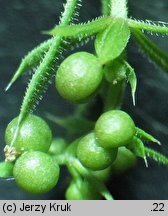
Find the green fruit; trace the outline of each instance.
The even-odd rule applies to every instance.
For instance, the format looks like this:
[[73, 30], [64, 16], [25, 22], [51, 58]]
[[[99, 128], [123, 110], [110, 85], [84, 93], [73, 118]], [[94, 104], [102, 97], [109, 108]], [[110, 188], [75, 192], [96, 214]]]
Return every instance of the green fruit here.
[[31, 193], [36, 194], [41, 194], [46, 193], [52, 189], [53, 188], [54, 188], [57, 183], [59, 176], [59, 166], [53, 161], [52, 157], [45, 153], [37, 151], [30, 151], [22, 154], [17, 160], [14, 166], [13, 174], [15, 178], [17, 184], [24, 190]]
[[[50, 129], [46, 122], [42, 119], [41, 118], [34, 115], [29, 115], [25, 120], [22, 125], [19, 132], [18, 136], [13, 146], [14, 147], [19, 151], [35, 150], [37, 151], [48, 152], [52, 139], [52, 134]], [[5, 138], [6, 144], [10, 145], [14, 137], [14, 135], [17, 125], [18, 117], [15, 117], [8, 125], [5, 134]]]
[[116, 159], [112, 165], [111, 169], [113, 174], [122, 174], [136, 166], [137, 160], [136, 156], [129, 150], [128, 149], [124, 147], [120, 147], [118, 150], [117, 158]]
[[[99, 181], [103, 182], [107, 182], [109, 179], [112, 173], [112, 168], [111, 167], [113, 164], [112, 165], [108, 167], [105, 169], [96, 171], [92, 171], [92, 173]], [[115, 162], [116, 161], [112, 162], [115, 163]]]
[[66, 194], [65, 195], [67, 200], [95, 200], [100, 198], [100, 196], [94, 189], [87, 181], [80, 181], [74, 182], [76, 181], [71, 181], [71, 182], [66, 191]]
[[99, 86], [102, 80], [103, 74], [102, 66], [100, 64], [96, 56], [86, 52], [78, 52], [71, 55], [63, 61], [58, 70], [56, 76], [56, 87], [61, 96], [68, 100], [72, 102], [82, 102], [84, 101], [92, 95], [93, 95]]
[[77, 149], [77, 156], [81, 163], [86, 167], [91, 169], [92, 170], [101, 170], [106, 168], [111, 165], [116, 158], [117, 154], [117, 148], [111, 149], [113, 150], [108, 150], [101, 147], [97, 141], [94, 133], [91, 133], [87, 135], [80, 140]]
[[126, 113], [122, 111], [118, 110], [111, 110], [113, 111], [109, 111], [101, 115], [97, 121], [95, 127], [95, 131], [96, 137], [101, 146], [105, 148], [114, 148], [127, 145], [132, 139], [135, 133], [135, 125], [133, 121], [130, 116]]
[[13, 165], [14, 167], [13, 163], [9, 162], [0, 162], [0, 176], [1, 178], [5, 177], [3, 178], [13, 176]]
[[57, 138], [53, 139], [53, 140], [49, 149], [48, 153], [52, 155], [58, 155], [62, 153], [63, 153], [63, 152], [67, 146], [67, 145], [64, 139], [60, 138]]

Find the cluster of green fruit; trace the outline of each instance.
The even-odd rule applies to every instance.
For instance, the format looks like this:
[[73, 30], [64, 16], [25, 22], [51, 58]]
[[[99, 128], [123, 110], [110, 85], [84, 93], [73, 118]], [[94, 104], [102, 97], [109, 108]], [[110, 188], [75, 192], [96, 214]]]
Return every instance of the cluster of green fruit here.
[[[102, 113], [95, 123], [95, 127], [88, 133], [84, 134], [75, 141], [75, 149], [70, 153], [69, 149], [74, 143], [67, 145], [63, 139], [52, 139], [52, 133], [46, 122], [40, 118], [34, 115], [28, 115], [22, 123], [16, 136], [19, 117], [15, 118], [8, 124], [5, 135], [6, 146], [4, 150], [6, 158], [6, 162], [0, 163], [0, 177], [14, 176], [17, 184], [25, 191], [37, 194], [46, 193], [56, 186], [59, 178], [60, 169], [60, 165], [66, 165], [72, 175], [72, 180], [67, 189], [66, 194], [66, 199], [94, 199], [99, 198], [98, 192], [88, 180], [85, 176], [81, 176], [80, 170], [73, 168], [72, 158], [80, 163], [80, 165], [99, 181], [103, 183], [109, 179], [110, 174], [117, 173], [121, 173], [136, 165], [136, 156], [143, 157], [146, 161], [145, 148], [141, 138], [150, 141], [160, 143], [150, 135], [135, 126], [134, 122], [130, 116], [125, 112], [120, 110], [115, 109]], [[86, 102], [92, 98], [98, 91], [104, 78], [108, 80], [106, 75], [106, 66], [101, 65], [97, 57], [86, 52], [79, 52], [71, 55], [62, 62], [56, 74], [56, 87], [60, 95], [71, 102], [80, 103]], [[113, 81], [119, 74], [113, 74]]]
[[[37, 194], [41, 193], [45, 193], [51, 190], [56, 185], [59, 178], [59, 165], [53, 156], [64, 154], [66, 147], [63, 141], [63, 149], [60, 144], [60, 141], [55, 144], [52, 140], [52, 134], [50, 129], [46, 122], [40, 118], [34, 115], [29, 115], [22, 124], [15, 142], [11, 145], [17, 127], [18, 117], [14, 119], [8, 124], [5, 135], [5, 140], [7, 145], [5, 149], [5, 153], [7, 162], [0, 163], [1, 177], [13, 175], [18, 185], [26, 191]], [[88, 134], [82, 137], [78, 140], [75, 157], [77, 157], [83, 166], [88, 169], [101, 181], [105, 181], [107, 175], [114, 170], [119, 171], [129, 167], [135, 164], [135, 157], [126, 147], [123, 151], [123, 146], [126, 146], [131, 143], [135, 133], [135, 126], [133, 121], [127, 113], [119, 110], [113, 110], [103, 113], [98, 119], [95, 125], [95, 129]], [[56, 86], [61, 95], [65, 98], [73, 102], [82, 102], [93, 96], [100, 85], [103, 77], [103, 72], [102, 67], [98, 60], [94, 55], [84, 52], [80, 52], [72, 55], [63, 61], [58, 70], [56, 77]], [[86, 180], [77, 180], [77, 182], [73, 179], [66, 192], [66, 199], [95, 199], [97, 193]], [[125, 154], [127, 161], [122, 162], [121, 156]]]
[[[5, 162], [0, 164], [0, 169], [6, 170], [6, 173], [0, 173], [6, 176], [10, 174], [14, 176], [17, 184], [26, 191], [33, 193], [45, 193], [51, 190], [57, 183], [59, 176], [59, 166], [53, 158], [52, 156], [62, 153], [58, 144], [51, 143], [52, 139], [51, 131], [45, 121], [38, 117], [31, 114], [26, 120], [22, 126], [16, 141], [13, 147], [16, 149], [19, 155], [13, 167], [12, 162]], [[77, 157], [85, 167], [91, 170], [96, 171], [100, 170], [104, 172], [97, 173], [99, 179], [101, 174], [105, 175], [105, 169], [110, 166], [116, 160], [118, 148], [127, 144], [130, 143], [135, 131], [135, 127], [133, 122], [129, 116], [125, 112], [119, 111], [109, 111], [111, 112], [104, 113], [98, 120], [96, 124], [95, 131], [85, 136], [79, 140], [77, 147]], [[80, 186], [73, 181], [67, 190], [66, 195], [68, 199], [75, 199], [84, 197], [77, 188], [80, 187], [82, 191], [88, 195], [90, 186], [89, 183], [84, 181], [80, 182]], [[9, 146], [13, 138], [15, 129], [17, 125], [17, 118], [16, 118], [10, 122], [6, 130], [5, 139]], [[92, 198], [93, 193], [88, 196]], [[101, 144], [99, 146], [99, 139]], [[88, 189], [82, 189], [83, 187]], [[96, 175], [95, 171], [94, 175]]]

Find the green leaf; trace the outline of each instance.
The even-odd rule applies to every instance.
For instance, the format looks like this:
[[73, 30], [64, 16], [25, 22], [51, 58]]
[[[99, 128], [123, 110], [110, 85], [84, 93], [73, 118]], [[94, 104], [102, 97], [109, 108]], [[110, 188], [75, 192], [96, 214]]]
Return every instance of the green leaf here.
[[149, 148], [145, 147], [145, 152], [146, 156], [150, 158], [159, 163], [161, 163], [165, 165], [168, 165], [168, 157], [165, 156], [161, 154], [156, 151]]
[[[21, 76], [27, 71], [35, 68], [35, 66], [37, 66], [44, 57], [45, 54], [49, 49], [53, 41], [54, 40], [50, 39], [42, 43], [27, 54], [23, 59], [17, 70], [14, 74], [12, 78], [5, 89], [5, 91], [8, 91], [12, 85], [16, 82], [17, 79]], [[74, 48], [76, 45], [77, 47], [82, 46], [88, 42], [89, 42], [90, 37], [86, 35], [81, 39], [82, 38], [72, 38], [67, 40], [63, 40], [61, 41], [61, 45], [62, 49], [69, 48], [67, 47]]]
[[54, 28], [48, 31], [43, 31], [42, 33], [56, 36], [56, 35], [67, 38], [68, 37], [74, 37], [81, 38], [81, 40], [84, 36], [86, 39], [86, 36], [89, 37], [98, 33], [99, 32], [103, 31], [105, 28], [109, 26], [112, 21], [112, 18], [110, 17], [98, 17], [97, 19], [90, 21], [89, 21], [86, 23], [82, 23], [75, 25], [57, 26]]
[[147, 37], [140, 31], [138, 30], [133, 30], [132, 33], [134, 37], [134, 38], [137, 43], [148, 57], [155, 63], [161, 67], [161, 68], [167, 72], [168, 72], [168, 54], [163, 51], [157, 46]]
[[135, 155], [144, 159], [146, 166], [147, 167], [148, 167], [148, 163], [147, 163], [145, 151], [145, 147], [143, 143], [139, 138], [135, 137], [134, 136], [132, 143], [133, 143], [133, 147], [130, 149]]
[[135, 95], [137, 84], [137, 80], [135, 72], [133, 68], [125, 61], [126, 73], [127, 79], [130, 85], [132, 94], [133, 104], [135, 107]]
[[[17, 137], [21, 126], [23, 122], [26, 118], [35, 108], [41, 98], [42, 93], [46, 90], [54, 73], [55, 72], [51, 69], [54, 67], [56, 60], [58, 60], [60, 53], [61, 41], [62, 43], [61, 37], [56, 37], [52, 39], [52, 44], [49, 49], [41, 63], [35, 72], [29, 84], [24, 98], [22, 104], [21, 109], [18, 120], [18, 125], [17, 125], [13, 140], [12, 139], [11, 147], [15, 142]], [[62, 16], [61, 21], [61, 25], [68, 25], [71, 20], [77, 5], [78, 4], [78, 0], [67, 0], [67, 2], [65, 6], [65, 10]]]
[[51, 46], [52, 41], [51, 39], [42, 43], [27, 54], [22, 60], [22, 61], [17, 70], [13, 76], [9, 83], [5, 89], [5, 91], [9, 90], [9, 89], [12, 85], [24, 72], [29, 70], [36, 66], [38, 64], [39, 64], [45, 53], [46, 52], [48, 51], [50, 44]]
[[168, 23], [164, 23], [162, 24], [158, 22], [157, 23], [152, 21], [147, 20], [145, 21], [141, 21], [129, 19], [128, 20], [129, 27], [134, 29], [139, 30], [137, 29], [143, 30], [154, 33], [158, 33], [168, 35], [168, 27], [166, 26], [167, 24]]
[[124, 19], [114, 18], [110, 26], [106, 28], [103, 32], [100, 32], [97, 36], [95, 42], [95, 49], [98, 56], [102, 64], [105, 64], [115, 59], [122, 53], [126, 46], [128, 42], [130, 35], [130, 31], [127, 23]]
[[156, 139], [154, 137], [143, 130], [137, 127], [136, 128], [136, 136], [140, 138], [141, 139], [146, 140], [144, 141], [149, 141], [159, 144], [157, 145], [161, 145], [160, 141], [159, 141]]
[[[51, 45], [53, 40], [51, 39], [42, 43], [27, 54], [23, 59], [17, 70], [13, 76], [9, 83], [5, 89], [5, 91], [9, 90], [9, 89], [16, 80], [24, 73], [28, 70], [33, 69], [33, 67], [34, 67], [41, 62], [45, 54], [49, 49]], [[75, 11], [69, 10], [69, 15], [70, 13], [71, 17], [69, 17], [69, 21], [72, 21], [73, 17], [76, 15], [75, 12], [81, 5], [80, 2], [82, 0], [75, 0], [71, 3], [75, 6]], [[66, 12], [66, 7], [71, 4], [70, 0], [67, 0], [68, 4], [65, 5], [65, 10]], [[63, 13], [61, 19], [60, 17], [60, 22], [64, 22], [64, 15]], [[67, 42], [62, 41], [63, 43], [63, 47], [66, 46], [67, 46]], [[72, 44], [75, 42], [74, 40]]]

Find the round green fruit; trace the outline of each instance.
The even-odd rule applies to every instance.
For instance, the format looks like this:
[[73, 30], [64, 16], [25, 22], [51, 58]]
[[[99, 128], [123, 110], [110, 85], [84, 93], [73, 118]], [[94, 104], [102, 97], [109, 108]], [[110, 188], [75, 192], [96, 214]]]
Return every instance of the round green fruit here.
[[95, 200], [100, 198], [100, 196], [94, 189], [87, 181], [80, 181], [74, 182], [76, 181], [71, 181], [71, 182], [66, 191], [66, 192], [65, 196], [67, 200]]
[[13, 176], [13, 165], [14, 167], [13, 163], [9, 162], [0, 162], [0, 177], [2, 178], [9, 177]]
[[113, 174], [122, 174], [128, 171], [136, 166], [137, 160], [136, 156], [128, 149], [125, 147], [120, 147], [118, 150], [117, 158], [116, 159], [112, 165], [111, 167], [112, 173]]
[[101, 115], [97, 121], [95, 127], [95, 131], [96, 137], [101, 146], [105, 148], [114, 148], [127, 145], [132, 139], [135, 133], [135, 125], [133, 121], [130, 116], [126, 113], [122, 111], [118, 110], [111, 110], [113, 111], [109, 111]]
[[116, 160], [115, 160], [112, 165], [108, 167], [105, 169], [96, 171], [92, 171], [92, 173], [94, 176], [95, 177], [100, 181], [105, 183], [106, 182], [109, 180], [112, 173], [112, 168], [111, 168], [113, 164], [114, 164]]
[[[46, 122], [42, 119], [41, 118], [34, 115], [29, 115], [22, 124], [17, 138], [13, 146], [14, 147], [19, 151], [24, 152], [22, 151], [33, 150], [45, 152], [48, 152], [50, 146], [52, 141], [52, 134], [50, 129]], [[6, 129], [5, 136], [5, 138], [6, 144], [11, 145], [12, 140], [13, 140], [17, 125], [18, 120], [18, 116], [9, 123]]]
[[67, 144], [63, 138], [54, 138], [49, 149], [48, 153], [52, 155], [58, 155], [62, 153], [63, 153], [63, 152], [67, 146]]
[[71, 55], [62, 62], [57, 72], [56, 77], [56, 87], [61, 96], [69, 101], [78, 103], [83, 102], [95, 93], [101, 82], [102, 81], [103, 73], [102, 67], [97, 57], [89, 53], [85, 52], [78, 52]]
[[53, 188], [54, 188], [57, 183], [59, 176], [59, 166], [53, 161], [52, 157], [45, 153], [37, 151], [30, 151], [22, 154], [17, 160], [14, 166], [13, 174], [15, 178], [17, 184], [24, 190], [31, 193], [36, 194], [41, 194], [46, 193], [52, 189]]
[[100, 146], [95, 137], [95, 133], [91, 133], [87, 135], [80, 140], [77, 149], [77, 156], [81, 163], [86, 167], [92, 170], [101, 170], [106, 168], [111, 165], [116, 158], [117, 154], [117, 148], [111, 149], [113, 150], [105, 149], [104, 148]]

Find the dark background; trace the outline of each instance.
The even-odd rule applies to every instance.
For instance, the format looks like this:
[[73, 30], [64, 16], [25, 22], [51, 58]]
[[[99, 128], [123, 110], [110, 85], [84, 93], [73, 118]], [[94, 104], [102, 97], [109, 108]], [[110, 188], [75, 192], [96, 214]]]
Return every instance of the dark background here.
[[[63, 1], [57, 0], [31, 0], [0, 0], [0, 94], [0, 161], [4, 159], [3, 155], [4, 141], [4, 133], [6, 126], [14, 117], [18, 115], [25, 89], [30, 76], [25, 75], [11, 88], [9, 92], [5, 93], [4, 89], [19, 64], [22, 57], [29, 51], [48, 37], [39, 34], [41, 30], [51, 29], [58, 21], [60, 13], [63, 9], [62, 5]], [[159, 68], [149, 63], [146, 57], [141, 55], [132, 40], [129, 45], [128, 54], [130, 64], [135, 67], [138, 79], [138, 88], [136, 96], [136, 107], [132, 106], [129, 88], [126, 91], [123, 109], [130, 113], [138, 126], [144, 129], [152, 134], [162, 142], [162, 146], [158, 148], [152, 143], [153, 147], [163, 153], [168, 155], [168, 144], [167, 140], [168, 136], [168, 98], [168, 76]], [[151, 161], [149, 168], [146, 168], [143, 161], [139, 160], [136, 168], [127, 174], [111, 180], [108, 185], [115, 199], [168, 199], [168, 168], [157, 164]], [[139, 1], [135, 0], [129, 0], [129, 9], [130, 15], [138, 19], [143, 19], [158, 20], [168, 22], [168, 0], [143, 0]], [[50, 193], [40, 196], [36, 196], [25, 193], [17, 187], [13, 181], [7, 182], [0, 182], [0, 199], [64, 199], [63, 192], [68, 181], [68, 176], [66, 179], [62, 171], [62, 178], [59, 182], [57, 187]], [[74, 107], [62, 99], [56, 92], [53, 83], [49, 88], [44, 98], [35, 112], [39, 115], [44, 116], [45, 112], [54, 113], [58, 115], [66, 115], [72, 112]], [[83, 0], [83, 6], [80, 11], [81, 14], [80, 21], [85, 21], [94, 18], [100, 14], [100, 2], [95, 0]], [[166, 51], [168, 51], [168, 37], [159, 37], [150, 35], [155, 42]], [[48, 122], [52, 128], [55, 135], [64, 134], [63, 130]], [[88, 44], [85, 49], [91, 49], [93, 44]]]

